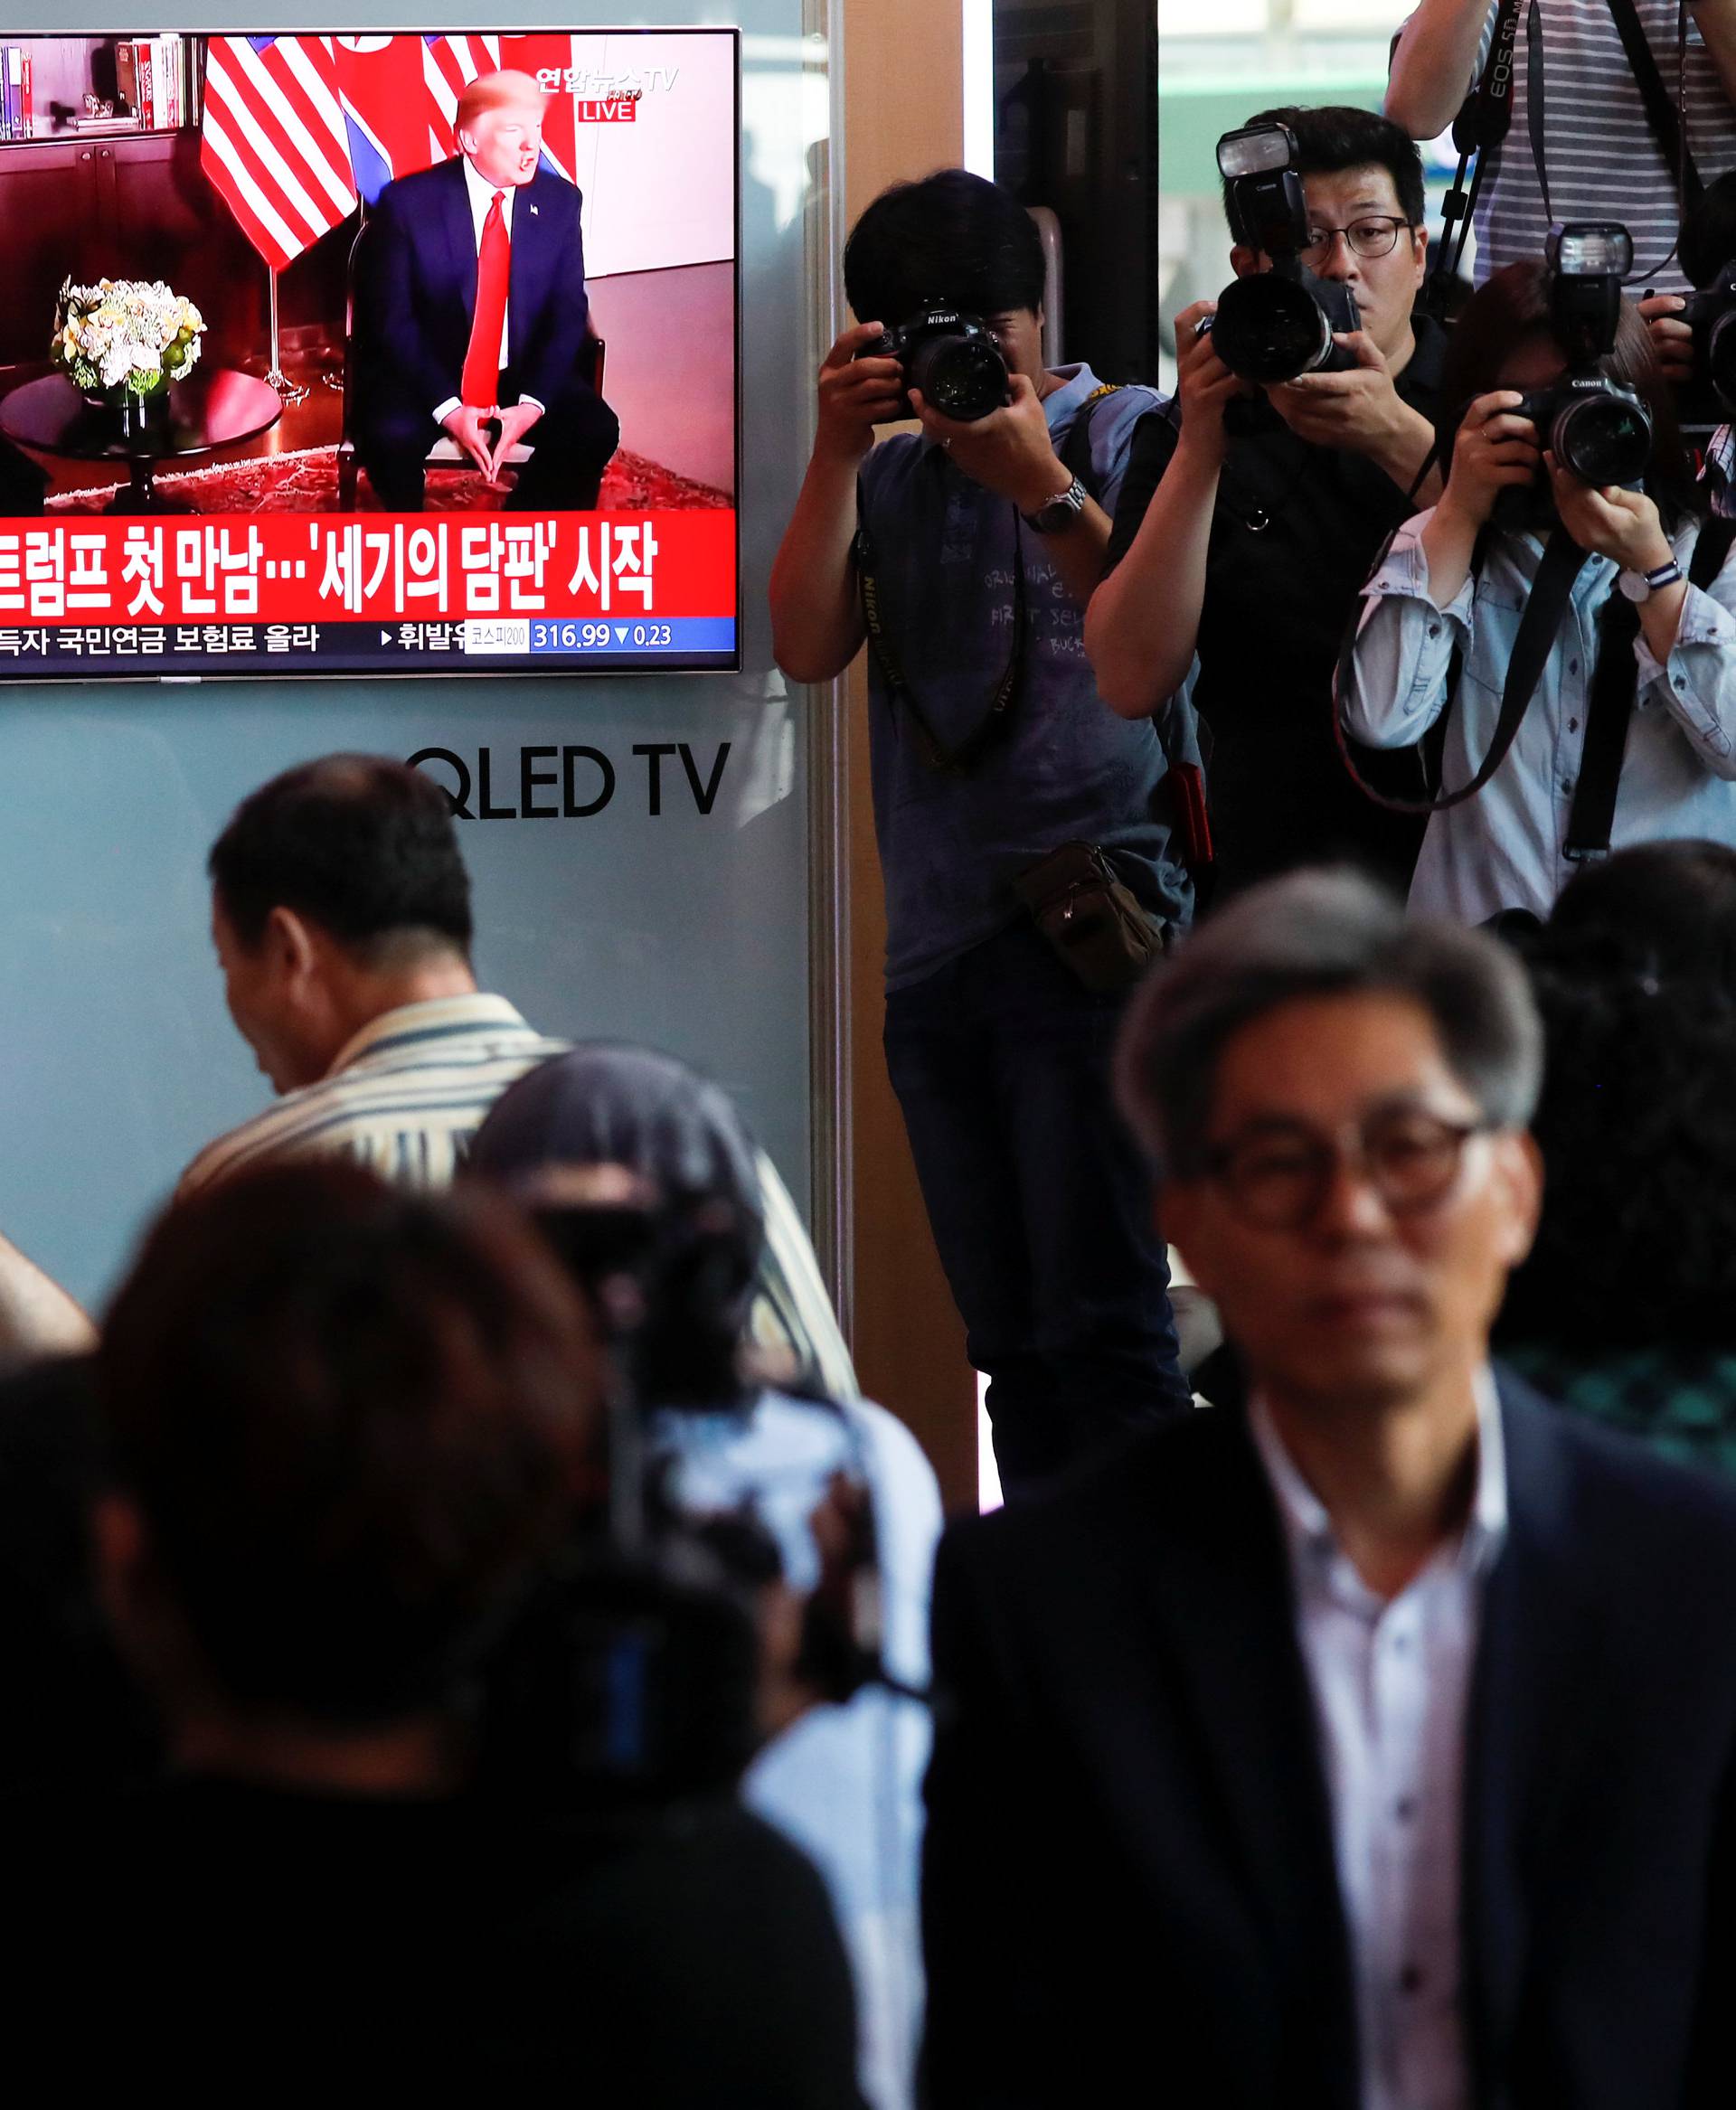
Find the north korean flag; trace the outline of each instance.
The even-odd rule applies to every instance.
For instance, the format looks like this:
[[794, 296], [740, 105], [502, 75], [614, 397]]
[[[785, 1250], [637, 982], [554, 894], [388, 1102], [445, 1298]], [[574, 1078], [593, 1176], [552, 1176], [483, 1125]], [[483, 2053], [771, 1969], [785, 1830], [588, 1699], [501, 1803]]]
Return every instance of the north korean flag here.
[[370, 205], [376, 202], [386, 183], [429, 166], [437, 158], [430, 129], [440, 116], [425, 77], [422, 37], [410, 34], [392, 36], [339, 36], [335, 41], [339, 95], [349, 136], [356, 190]]

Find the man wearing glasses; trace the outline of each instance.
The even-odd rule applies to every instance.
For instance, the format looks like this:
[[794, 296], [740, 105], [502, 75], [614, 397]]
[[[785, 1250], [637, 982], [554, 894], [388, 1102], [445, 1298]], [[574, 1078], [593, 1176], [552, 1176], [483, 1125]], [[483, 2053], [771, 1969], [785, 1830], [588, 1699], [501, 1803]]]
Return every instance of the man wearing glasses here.
[[1539, 1160], [1525, 1128], [1539, 1083], [1541, 1029], [1520, 967], [1488, 934], [1404, 917], [1396, 899], [1353, 873], [1308, 871], [1267, 884], [1220, 913], [1145, 984], [1126, 1021], [1118, 1060], [1122, 1108], [1163, 1171], [1163, 1227], [1216, 1303], [1250, 1374], [1250, 1411], [1208, 1410], [1143, 1437], [1046, 1499], [958, 1526], [943, 1543], [933, 1604], [937, 1713], [926, 1878], [932, 2100], [938, 2110], [1133, 2101], [1127, 2074], [1153, 2075], [1143, 2099], [1224, 2110], [1621, 2110], [1736, 2102], [1736, 1490], [1570, 1418], [1487, 1362], [1490, 1323], [1537, 1220]]
[[[1363, 327], [1343, 339], [1359, 363], [1257, 391], [1231, 374], [1201, 329], [1217, 304], [1200, 300], [1177, 316], [1178, 402], [1142, 425], [1118, 503], [1106, 575], [1090, 604], [1085, 639], [1102, 697], [1125, 718], [1144, 718], [1187, 685], [1211, 734], [1208, 782], [1216, 852], [1216, 897], [1298, 863], [1340, 854], [1372, 864], [1397, 886], [1407, 884], [1420, 841], [1420, 822], [1384, 811], [1358, 792], [1337, 757], [1332, 726], [1332, 675], [1343, 630], [1382, 537], [1439, 491], [1435, 473], [1410, 504], [1405, 497], [1430, 449], [1445, 333], [1411, 309], [1425, 270], [1424, 185], [1417, 148], [1396, 125], [1361, 108], [1288, 108], [1250, 119], [1290, 127], [1315, 240], [1301, 259], [1318, 276], [1350, 287]], [[1418, 796], [1425, 790], [1415, 754], [1363, 768], [1384, 790]], [[1238, 245], [1230, 257], [1239, 277], [1269, 268], [1269, 257]]]

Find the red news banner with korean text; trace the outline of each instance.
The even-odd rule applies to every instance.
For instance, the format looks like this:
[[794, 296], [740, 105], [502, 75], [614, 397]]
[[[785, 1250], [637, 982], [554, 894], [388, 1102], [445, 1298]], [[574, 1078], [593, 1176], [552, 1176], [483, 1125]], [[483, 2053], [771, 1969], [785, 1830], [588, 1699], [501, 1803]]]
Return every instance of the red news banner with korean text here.
[[[39, 321], [50, 361], [13, 360], [0, 323], [0, 677], [255, 671], [262, 655], [280, 672], [725, 667], [738, 664], [734, 32], [691, 31], [36, 41], [42, 47], [114, 42], [118, 80], [174, 67], [198, 223], [157, 240], [137, 278], [103, 231], [68, 231], [65, 277], [33, 318], [33, 288], [19, 288], [24, 336]], [[295, 317], [293, 348], [278, 336], [278, 313]], [[155, 99], [137, 125], [163, 129]]]

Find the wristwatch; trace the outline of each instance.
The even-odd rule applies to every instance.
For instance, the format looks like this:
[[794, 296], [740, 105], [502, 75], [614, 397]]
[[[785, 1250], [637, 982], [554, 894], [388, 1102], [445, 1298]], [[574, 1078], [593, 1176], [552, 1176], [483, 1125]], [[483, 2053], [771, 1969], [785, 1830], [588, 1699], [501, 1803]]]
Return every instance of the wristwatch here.
[[1082, 484], [1076, 476], [1066, 490], [1043, 505], [1036, 513], [1022, 515], [1027, 526], [1038, 533], [1048, 535], [1063, 531], [1080, 518], [1088, 495]]
[[1644, 573], [1625, 569], [1620, 571], [1617, 581], [1619, 591], [1633, 603], [1644, 603], [1654, 592], [1682, 579], [1684, 575], [1679, 563], [1673, 557], [1664, 564]]

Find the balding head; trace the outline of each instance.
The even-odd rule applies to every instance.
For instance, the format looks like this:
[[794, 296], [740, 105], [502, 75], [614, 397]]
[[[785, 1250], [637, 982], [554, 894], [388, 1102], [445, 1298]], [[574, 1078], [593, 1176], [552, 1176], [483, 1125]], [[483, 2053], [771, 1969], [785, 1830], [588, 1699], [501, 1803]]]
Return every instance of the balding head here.
[[499, 188], [528, 184], [537, 169], [546, 96], [534, 77], [519, 70], [503, 70], [477, 76], [462, 89], [456, 109], [455, 132], [459, 148], [485, 181]]
[[461, 89], [458, 100], [454, 128], [460, 133], [472, 127], [480, 113], [512, 107], [526, 109], [542, 118], [546, 94], [533, 76], [519, 70], [499, 70], [475, 77]]
[[339, 754], [299, 766], [244, 799], [210, 853], [213, 934], [231, 1017], [277, 1088], [282, 1091], [319, 1078], [358, 1029], [390, 1008], [471, 991], [469, 884], [456, 838], [448, 797], [430, 778], [389, 758]]
[[360, 951], [398, 939], [467, 953], [472, 931], [468, 878], [459, 853], [448, 796], [423, 773], [388, 757], [339, 753], [296, 767], [250, 794], [238, 808], [209, 854], [209, 869], [227, 916], [243, 942], [257, 943], [272, 908], [287, 905], [317, 922], [335, 938]]

